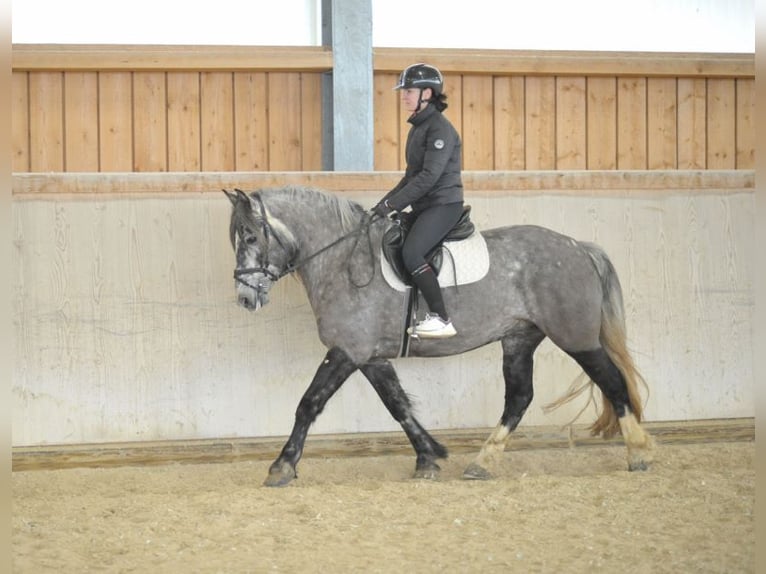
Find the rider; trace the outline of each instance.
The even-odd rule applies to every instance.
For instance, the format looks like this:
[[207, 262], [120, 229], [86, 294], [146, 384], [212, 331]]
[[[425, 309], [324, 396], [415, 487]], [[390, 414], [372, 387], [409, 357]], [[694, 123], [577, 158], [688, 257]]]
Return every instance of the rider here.
[[411, 206], [411, 226], [402, 248], [402, 256], [405, 267], [412, 277], [412, 281], [424, 296], [430, 312], [410, 331], [411, 335], [424, 338], [443, 338], [455, 335], [456, 331], [447, 312], [436, 274], [425, 258], [427, 253], [441, 242], [458, 221], [463, 211], [463, 188], [461, 176], [461, 142], [459, 134], [442, 112], [447, 108], [446, 97], [443, 93], [443, 76], [437, 68], [423, 63], [408, 66], [401, 74], [394, 90], [401, 90], [403, 107], [411, 114], [407, 121], [411, 124], [406, 143], [406, 170], [402, 179], [372, 210], [374, 214], [386, 217]]

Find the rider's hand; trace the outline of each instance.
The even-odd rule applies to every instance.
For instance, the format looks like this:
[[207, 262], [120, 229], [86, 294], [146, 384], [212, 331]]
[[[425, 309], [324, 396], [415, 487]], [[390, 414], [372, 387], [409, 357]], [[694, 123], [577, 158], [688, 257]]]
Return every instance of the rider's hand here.
[[371, 209], [371, 213], [375, 216], [383, 218], [393, 216], [396, 212], [388, 203], [387, 201], [381, 201]]

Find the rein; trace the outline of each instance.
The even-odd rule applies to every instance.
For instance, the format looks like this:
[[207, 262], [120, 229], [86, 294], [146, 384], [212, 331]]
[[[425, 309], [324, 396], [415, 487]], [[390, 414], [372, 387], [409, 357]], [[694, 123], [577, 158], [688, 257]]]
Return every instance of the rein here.
[[[268, 255], [269, 251], [268, 245], [271, 235], [285, 251], [287, 249], [277, 234], [273, 230], [267, 219], [262, 199], [258, 193], [251, 196], [256, 198], [260, 206], [262, 215], [258, 218], [261, 222], [266, 245], [264, 251], [264, 261], [260, 266], [238, 269], [234, 269], [234, 279], [239, 282], [255, 290], [260, 290], [261, 286], [256, 287], [241, 277], [255, 273], [261, 273], [274, 282], [296, 271], [313, 259], [351, 237], [357, 237], [352, 249], [352, 253], [356, 250], [362, 234], [366, 231], [369, 252], [372, 260], [373, 247], [370, 232], [370, 224], [373, 218], [365, 216], [358, 227], [296, 262], [289, 262], [285, 268], [276, 273], [271, 270]], [[366, 282], [358, 284], [352, 279], [351, 264], [351, 256], [347, 261], [347, 272], [352, 284], [358, 288], [367, 287], [372, 281], [375, 274], [374, 262], [372, 262], [372, 274]]]

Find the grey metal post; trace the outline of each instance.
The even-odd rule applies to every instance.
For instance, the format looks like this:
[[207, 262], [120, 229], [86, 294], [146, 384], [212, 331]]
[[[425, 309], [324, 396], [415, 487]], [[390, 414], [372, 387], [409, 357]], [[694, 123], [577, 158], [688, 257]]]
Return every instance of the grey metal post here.
[[322, 0], [322, 43], [333, 50], [333, 70], [324, 76], [322, 89], [323, 105], [323, 169], [338, 171], [372, 171], [374, 167], [373, 86], [372, 43], [372, 9], [371, 0]]

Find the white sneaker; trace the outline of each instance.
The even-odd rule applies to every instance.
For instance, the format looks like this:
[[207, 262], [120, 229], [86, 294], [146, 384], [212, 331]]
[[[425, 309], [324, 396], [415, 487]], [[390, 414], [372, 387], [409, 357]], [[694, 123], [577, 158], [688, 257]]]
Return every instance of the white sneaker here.
[[417, 324], [414, 328], [410, 327], [407, 331], [411, 336], [421, 338], [446, 338], [454, 336], [457, 332], [450, 321], [444, 321], [439, 315], [426, 314], [425, 319]]

